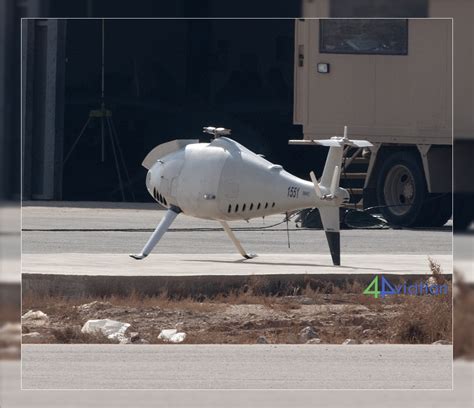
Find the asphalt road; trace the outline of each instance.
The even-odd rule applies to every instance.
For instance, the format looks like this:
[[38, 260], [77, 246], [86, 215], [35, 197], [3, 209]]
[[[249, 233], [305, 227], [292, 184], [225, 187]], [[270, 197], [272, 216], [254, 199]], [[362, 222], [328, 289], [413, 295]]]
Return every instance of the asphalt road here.
[[456, 359], [453, 365], [454, 383], [454, 390], [411, 390], [407, 391], [393, 390], [350, 391], [330, 390], [252, 390], [144, 390], [131, 392], [127, 390], [77, 390], [73, 391], [55, 390], [36, 390], [20, 391], [20, 375], [21, 369], [19, 361], [0, 361], [0, 405], [4, 408], [123, 408], [127, 407], [146, 408], [161, 406], [166, 407], [184, 408], [217, 407], [235, 408], [239, 407], [278, 408], [296, 407], [301, 408], [312, 407], [341, 408], [345, 407], [362, 408], [379, 408], [382, 404], [383, 408], [465, 408], [473, 405], [472, 383], [474, 379], [474, 363]]
[[246, 346], [220, 345], [144, 345], [24, 345], [22, 349], [23, 389], [452, 389], [452, 346], [418, 345], [297, 345], [250, 345]]
[[[37, 206], [23, 206], [23, 253], [111, 253], [126, 254], [139, 252], [165, 212], [157, 210], [155, 205], [143, 204], [129, 205], [125, 208], [118, 205], [96, 204], [81, 204], [68, 203], [71, 207]], [[450, 226], [434, 230], [345, 230], [341, 232], [341, 252], [355, 254], [452, 254], [452, 236]], [[247, 228], [247, 230], [237, 230], [236, 234], [247, 251], [260, 254], [269, 253], [293, 253], [328, 254], [327, 244], [324, 232], [320, 230], [296, 229], [294, 223], [290, 222], [290, 247], [288, 249], [286, 223], [271, 228], [267, 228], [282, 221], [283, 214], [260, 219], [231, 223], [231, 228]], [[236, 253], [235, 248], [218, 223], [180, 215], [155, 249], [154, 253], [198, 253]]]

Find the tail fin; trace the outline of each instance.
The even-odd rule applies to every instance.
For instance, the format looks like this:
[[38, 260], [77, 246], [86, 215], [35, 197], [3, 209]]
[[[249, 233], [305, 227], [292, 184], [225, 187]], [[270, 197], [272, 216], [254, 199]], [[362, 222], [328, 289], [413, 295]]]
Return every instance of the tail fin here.
[[[336, 168], [341, 169], [342, 162], [343, 156], [343, 146], [331, 146], [328, 153], [323, 172], [320, 182], [321, 185], [329, 188], [333, 182], [334, 173]], [[336, 186], [339, 186], [339, 177], [337, 175]]]
[[[361, 148], [374, 146], [366, 140], [352, 140], [347, 137], [347, 126], [345, 126], [343, 136], [335, 136], [329, 139], [323, 140], [290, 140], [288, 144], [299, 145], [321, 145], [330, 147], [319, 186], [314, 172], [309, 173], [313, 183], [316, 195], [321, 200], [334, 200], [336, 192], [339, 186], [344, 150], [345, 146]], [[326, 205], [322, 204], [318, 208], [328, 243], [334, 265], [340, 265], [340, 219], [339, 208], [340, 202]], [[329, 194], [322, 195], [320, 187], [324, 187]], [[348, 196], [343, 198], [343, 202], [348, 201]]]
[[340, 265], [340, 222], [339, 207], [322, 207], [318, 208], [323, 226], [326, 236], [332, 259], [334, 265]]

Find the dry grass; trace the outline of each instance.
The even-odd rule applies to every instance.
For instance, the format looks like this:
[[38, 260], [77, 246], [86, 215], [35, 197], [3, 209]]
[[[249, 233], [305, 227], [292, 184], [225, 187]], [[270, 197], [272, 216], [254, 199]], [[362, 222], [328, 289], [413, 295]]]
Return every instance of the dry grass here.
[[259, 336], [264, 336], [269, 344], [296, 344], [301, 343], [299, 333], [302, 328], [300, 324], [292, 324], [282, 327], [262, 327], [258, 329], [258, 334], [253, 328], [245, 329], [230, 326], [223, 326], [217, 329], [207, 331], [198, 333], [190, 331], [186, 340], [186, 344], [255, 344]]
[[443, 285], [447, 285], [448, 289], [447, 294], [415, 296], [406, 296], [400, 295], [397, 297], [401, 300], [399, 317], [396, 321], [394, 337], [397, 341], [402, 343], [419, 344], [431, 343], [440, 340], [452, 342], [452, 314], [453, 310], [452, 299], [452, 283], [447, 281], [443, 274], [439, 263], [429, 257], [428, 259], [431, 275], [428, 281], [430, 284]]
[[430, 257], [428, 257], [429, 267], [432, 274], [432, 277], [436, 284], [440, 285], [444, 285], [447, 282], [443, 274], [440, 264], [438, 263]]
[[[366, 286], [355, 280], [334, 282], [309, 276], [302, 286], [289, 284], [283, 288], [264, 277], [252, 277], [243, 287], [216, 294], [211, 297], [201, 295], [179, 296], [164, 292], [157, 296], [145, 296], [136, 292], [123, 296], [112, 296], [101, 298], [82, 297], [77, 299], [41, 297], [29, 292], [23, 293], [23, 310], [41, 310], [51, 317], [52, 325], [48, 334], [50, 342], [69, 343], [91, 343], [110, 342], [101, 336], [97, 337], [80, 333], [80, 327], [90, 318], [109, 318], [131, 323], [134, 331], [138, 331], [141, 337], [152, 343], [160, 343], [157, 337], [161, 330], [182, 322], [187, 336], [185, 343], [216, 344], [254, 344], [259, 336], [264, 336], [269, 343], [301, 343], [300, 330], [307, 326], [314, 326], [322, 343], [341, 344], [347, 337], [361, 341], [370, 339], [377, 343], [429, 343], [439, 340], [451, 341], [451, 295], [431, 296], [392, 296], [381, 299], [361, 294]], [[438, 282], [445, 282], [438, 264], [429, 259], [433, 278]], [[86, 311], [78, 307], [95, 301], [102, 303]], [[370, 335], [362, 332], [370, 331]]]
[[178, 308], [182, 310], [191, 311], [211, 312], [216, 310], [217, 302], [200, 302], [190, 297], [178, 300], [170, 299], [165, 292], [157, 296], [144, 296], [134, 292], [127, 296], [112, 296], [100, 298], [87, 297], [71, 298], [55, 297], [54, 301], [49, 297], [38, 296], [31, 292], [29, 292], [23, 295], [23, 310], [40, 310], [49, 315], [55, 315], [69, 320], [73, 322], [81, 319], [81, 315], [77, 307], [89, 303], [96, 301], [107, 303], [114, 307], [120, 307], [142, 309], [153, 308], [168, 309], [172, 310]]
[[460, 276], [456, 276], [456, 290], [454, 298], [454, 322], [453, 326], [454, 332], [454, 337], [453, 352], [455, 358], [462, 357], [472, 360], [474, 357], [474, 287], [461, 280]]
[[394, 338], [396, 342], [415, 344], [427, 344], [441, 340], [452, 342], [453, 335], [452, 330], [452, 314], [453, 310], [452, 299], [452, 283], [447, 281], [443, 274], [439, 263], [429, 257], [428, 259], [431, 276], [429, 279], [430, 284], [447, 285], [448, 289], [447, 294], [442, 294], [434, 296], [427, 295], [419, 296], [398, 296], [400, 302], [399, 306], [400, 310], [394, 326]]
[[[395, 322], [394, 331], [396, 342], [415, 344], [421, 344], [432, 343], [439, 340], [452, 341], [452, 304], [450, 295], [442, 295], [437, 297], [425, 296], [416, 297], [414, 296], [407, 296], [403, 303], [400, 304], [401, 309], [398, 317]], [[438, 299], [442, 297], [446, 299]]]

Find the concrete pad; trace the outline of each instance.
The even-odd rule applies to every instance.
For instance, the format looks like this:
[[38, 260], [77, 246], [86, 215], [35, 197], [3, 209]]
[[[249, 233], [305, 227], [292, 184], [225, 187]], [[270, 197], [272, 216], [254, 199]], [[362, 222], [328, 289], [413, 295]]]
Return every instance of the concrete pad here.
[[[135, 260], [124, 254], [55, 253], [57, 254], [23, 254], [22, 272], [30, 274], [93, 275], [128, 276], [159, 276], [242, 275], [309, 274], [424, 274], [430, 273], [427, 255], [347, 254], [342, 255], [342, 266], [338, 267], [333, 266], [329, 255], [311, 254], [263, 254], [253, 259], [245, 260], [238, 255], [226, 254], [153, 254], [141, 261]], [[452, 256], [434, 254], [429, 256], [441, 265], [442, 271], [447, 274], [452, 274]]]

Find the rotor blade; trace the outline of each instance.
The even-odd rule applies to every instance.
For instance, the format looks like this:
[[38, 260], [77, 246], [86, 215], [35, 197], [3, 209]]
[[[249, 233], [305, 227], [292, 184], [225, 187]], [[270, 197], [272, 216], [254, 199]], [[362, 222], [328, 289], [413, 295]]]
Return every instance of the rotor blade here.
[[332, 147], [331, 146], [339, 147], [343, 146], [343, 142], [339, 140], [333, 140], [329, 139], [321, 140], [309, 140], [306, 139], [302, 140], [289, 140], [289, 144], [292, 145], [319, 145]]
[[317, 197], [320, 198], [322, 197], [322, 194], [320, 189], [319, 186], [317, 179], [314, 172], [312, 170], [310, 173], [311, 182], [312, 180], [316, 194]]
[[339, 178], [340, 170], [339, 166], [335, 166], [333, 176], [331, 183], [330, 190], [330, 194], [334, 195], [338, 186], [339, 182]]

